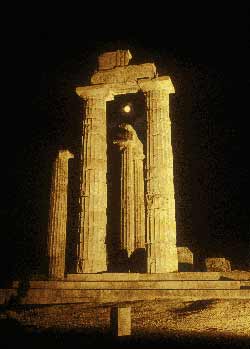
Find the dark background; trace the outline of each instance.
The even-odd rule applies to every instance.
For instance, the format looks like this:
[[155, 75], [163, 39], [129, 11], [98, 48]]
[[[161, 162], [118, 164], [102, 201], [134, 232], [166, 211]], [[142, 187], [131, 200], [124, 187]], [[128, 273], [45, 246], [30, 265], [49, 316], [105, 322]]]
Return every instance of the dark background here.
[[75, 9], [78, 14], [64, 11], [41, 8], [10, 12], [3, 34], [2, 49], [2, 85], [5, 93], [2, 97], [2, 168], [1, 173], [2, 193], [1, 202], [0, 267], [2, 275], [14, 277], [27, 273], [44, 270], [44, 261], [47, 229], [48, 201], [52, 162], [57, 149], [63, 146], [77, 153], [80, 139], [81, 101], [74, 91], [76, 86], [89, 84], [89, 78], [97, 66], [97, 56], [106, 50], [121, 49], [130, 49], [133, 56], [131, 63], [155, 62], [160, 74], [170, 75], [177, 93], [171, 96], [171, 110], [176, 200], [177, 237], [179, 245], [187, 245], [195, 252], [197, 264], [206, 256], [222, 256], [230, 259], [234, 269], [250, 268], [249, 151], [249, 45], [248, 8], [232, 7], [205, 7], [193, 8], [178, 6], [172, 8], [158, 4], [144, 5], [136, 11], [127, 5], [117, 3], [115, 7], [103, 9], [100, 4], [95, 4], [93, 8]]

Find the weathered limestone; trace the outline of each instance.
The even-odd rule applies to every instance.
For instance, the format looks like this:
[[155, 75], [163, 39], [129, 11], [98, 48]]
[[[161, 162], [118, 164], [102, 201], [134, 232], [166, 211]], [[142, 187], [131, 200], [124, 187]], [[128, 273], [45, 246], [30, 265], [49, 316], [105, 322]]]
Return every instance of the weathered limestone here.
[[[222, 287], [217, 289], [212, 288], [208, 289], [196, 289], [196, 285], [194, 284], [188, 289], [144, 289], [137, 288], [115, 290], [103, 289], [99, 286], [99, 289], [85, 290], [87, 289], [66, 289], [48, 288], [48, 286], [45, 288], [29, 288], [28, 291], [22, 299], [22, 304], [57, 304], [92, 303], [102, 303], [106, 305], [111, 302], [128, 302], [145, 300], [152, 301], [163, 299], [167, 300], [172, 299], [182, 299], [186, 301], [217, 299], [246, 299], [249, 303], [250, 295], [250, 289], [240, 289], [240, 287], [231, 287], [231, 282], [225, 281], [220, 281]], [[16, 298], [19, 290], [11, 288], [12, 289], [0, 289], [0, 304], [7, 304], [11, 301]]]
[[132, 57], [132, 56], [129, 50], [118, 50], [116, 51], [110, 52], [106, 52], [102, 54], [98, 57], [98, 66], [99, 70], [113, 69], [113, 68], [121, 66], [127, 66], [129, 62]]
[[171, 141], [171, 122], [169, 116], [169, 94], [175, 92], [170, 79], [164, 77], [140, 82], [140, 85], [146, 96], [147, 114], [147, 146], [146, 169], [146, 208], [147, 230], [146, 242], [147, 258], [147, 271], [150, 273], [160, 273], [178, 271], [178, 261], [176, 245], [175, 199], [174, 194], [173, 171], [173, 157]]
[[126, 83], [136, 81], [137, 79], [150, 78], [156, 78], [156, 66], [152, 63], [146, 63], [139, 65], [133, 65], [118, 67], [113, 68], [115, 69], [97, 71], [91, 78], [91, 84], [105, 84]]
[[178, 263], [178, 270], [181, 271], [192, 271], [193, 269], [193, 254], [189, 248], [187, 247], [177, 247]]
[[193, 254], [189, 248], [187, 247], [177, 247], [178, 261], [180, 263], [184, 263], [193, 264]]
[[48, 232], [48, 246], [49, 268], [49, 278], [56, 279], [64, 278], [65, 266], [66, 229], [67, 219], [67, 198], [68, 176], [68, 159], [75, 157], [67, 150], [60, 150], [54, 164], [53, 169], [51, 190], [50, 199], [50, 208]]
[[135, 134], [134, 137], [136, 136], [137, 138], [135, 142], [136, 146], [134, 149], [134, 181], [135, 203], [135, 246], [135, 250], [142, 248], [145, 248], [146, 227], [145, 226], [145, 205], [144, 182], [144, 159], [145, 157], [143, 153], [143, 145]]
[[230, 272], [231, 270], [231, 268], [230, 261], [224, 258], [207, 258], [205, 259], [205, 263], [206, 271], [209, 272]]
[[150, 78], [156, 78], [156, 66], [152, 63], [148, 63], [137, 65], [132, 65], [128, 66], [130, 60], [132, 56], [129, 50], [118, 50], [113, 52], [106, 52], [98, 57], [98, 71], [94, 73], [91, 79], [91, 84], [111, 84], [120, 83], [125, 84], [129, 82], [137, 82], [137, 79]]
[[120, 250], [127, 250], [129, 256], [133, 253], [136, 248], [145, 248], [145, 216], [144, 193], [143, 161], [144, 157], [143, 150], [143, 146], [141, 142], [138, 138], [135, 131], [131, 125], [125, 124], [121, 124], [120, 127], [122, 133], [120, 139], [112, 141], [117, 144], [121, 152], [121, 227], [120, 231], [121, 235], [120, 244]]
[[83, 123], [83, 130], [81, 156], [80, 201], [80, 217], [77, 272], [84, 273], [95, 273], [107, 270], [106, 251], [106, 229], [107, 219], [106, 215], [107, 203], [107, 185], [106, 181], [107, 165], [107, 157], [106, 152], [107, 148], [106, 133], [106, 101], [113, 99], [106, 88], [81, 88], [80, 96], [86, 101], [85, 106], [85, 117]]
[[110, 320], [111, 324], [111, 329], [113, 333], [113, 335], [118, 336], [126, 336], [131, 335], [131, 307], [127, 306], [128, 307], [122, 306], [117, 306], [119, 307], [115, 307], [111, 308]]
[[[78, 272], [97, 272], [106, 270], [106, 249], [105, 244], [107, 197], [106, 174], [107, 169], [106, 148], [106, 101], [111, 100], [116, 95], [144, 91], [147, 109], [147, 128], [146, 173], [144, 180], [146, 181], [146, 237], [147, 269], [148, 273], [160, 273], [178, 271], [178, 262], [176, 241], [175, 205], [173, 175], [173, 158], [171, 142], [171, 125], [169, 115], [169, 94], [175, 92], [171, 80], [168, 76], [158, 77], [156, 71], [155, 65], [150, 63], [138, 65], [127, 65], [131, 55], [125, 52], [106, 53], [99, 58], [99, 70], [91, 78], [91, 86], [77, 88], [76, 92], [87, 101], [86, 121], [84, 121], [81, 190], [81, 208], [80, 239], [78, 253]], [[122, 237], [130, 236], [132, 229], [132, 216], [138, 213], [142, 216], [143, 205], [136, 209], [135, 196], [130, 189], [129, 204], [125, 202], [126, 196], [124, 191], [122, 222], [123, 226]], [[123, 187], [129, 188], [132, 182], [132, 172], [123, 173]], [[127, 167], [132, 154], [129, 146], [124, 153], [123, 162], [123, 172]], [[132, 243], [124, 242], [122, 246], [132, 250]], [[135, 245], [142, 246], [143, 239], [141, 235]], [[143, 171], [138, 163], [138, 176]], [[136, 232], [142, 232], [143, 228], [137, 227]], [[142, 184], [136, 190], [142, 191]], [[136, 221], [142, 222], [138, 215]]]

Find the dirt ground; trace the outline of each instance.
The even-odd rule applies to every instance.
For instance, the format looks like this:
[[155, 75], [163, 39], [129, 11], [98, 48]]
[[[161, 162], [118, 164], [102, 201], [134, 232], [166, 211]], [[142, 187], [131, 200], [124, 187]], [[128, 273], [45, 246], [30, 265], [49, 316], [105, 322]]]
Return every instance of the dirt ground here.
[[[215, 348], [250, 348], [250, 300], [241, 300], [237, 299], [223, 300], [212, 299], [212, 300], [183, 301], [179, 300], [142, 301], [125, 304], [131, 306], [132, 335], [116, 343], [120, 346], [163, 347], [193, 348], [193, 346]], [[112, 304], [99, 305], [93, 304], [71, 304], [66, 305], [26, 306], [14, 306], [1, 308], [0, 319], [0, 333], [9, 341], [18, 335], [22, 338], [40, 338], [46, 346], [48, 337], [51, 343], [58, 344], [58, 340], [62, 345], [71, 339], [77, 342], [80, 338], [86, 348], [97, 340], [101, 343], [111, 344], [110, 327], [110, 311]]]

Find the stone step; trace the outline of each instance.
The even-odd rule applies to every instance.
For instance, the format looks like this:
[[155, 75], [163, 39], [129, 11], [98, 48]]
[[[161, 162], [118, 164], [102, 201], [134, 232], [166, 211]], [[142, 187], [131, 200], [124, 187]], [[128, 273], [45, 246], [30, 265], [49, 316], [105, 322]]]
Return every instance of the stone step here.
[[157, 274], [129, 273], [111, 273], [89, 274], [67, 274], [65, 280], [70, 281], [99, 281], [97, 280], [106, 281], [127, 281], [138, 280], [142, 281], [155, 280], [159, 281], [170, 280], [218, 280], [222, 279], [237, 280], [250, 280], [250, 272], [242, 271], [238, 271], [234, 272], [182, 272]]
[[177, 272], [175, 273], [159, 273], [155, 274], [139, 273], [111, 273], [89, 274], [67, 274], [65, 280], [74, 281], [99, 281], [97, 280], [106, 281], [129, 281], [138, 280], [142, 281], [155, 280], [159, 281], [170, 280], [201, 280], [199, 279], [208, 280], [219, 280], [221, 274], [217, 272]]
[[14, 289], [0, 289], [0, 304], [7, 304], [12, 298], [12, 301], [16, 301], [21, 304], [56, 304], [79, 303], [121, 303], [141, 300], [146, 301], [164, 299], [182, 299], [189, 300], [212, 299], [230, 299], [234, 298], [239, 299], [250, 299], [250, 289], [235, 290], [237, 289], [230, 290], [220, 289], [213, 290], [211, 289], [203, 290], [199, 289], [193, 290], [182, 289], [174, 290], [157, 290], [153, 289], [143, 290], [138, 289], [136, 290], [132, 289], [126, 290], [77, 290], [67, 289], [69, 290], [61, 289], [29, 289], [26, 294], [21, 297], [18, 297], [18, 290]]
[[[108, 289], [106, 290], [138, 289], [142, 290], [149, 289], [163, 289], [167, 290], [176, 289], [240, 289], [241, 283], [240, 281], [225, 281], [203, 280], [195, 280], [191, 281], [185, 280], [172, 280], [158, 281], [150, 280], [140, 281], [137, 280], [133, 281], [30, 281], [27, 288], [36, 289], [78, 289], [86, 290], [88, 289], [99, 290]], [[22, 284], [16, 280], [11, 287], [16, 288], [22, 288]]]

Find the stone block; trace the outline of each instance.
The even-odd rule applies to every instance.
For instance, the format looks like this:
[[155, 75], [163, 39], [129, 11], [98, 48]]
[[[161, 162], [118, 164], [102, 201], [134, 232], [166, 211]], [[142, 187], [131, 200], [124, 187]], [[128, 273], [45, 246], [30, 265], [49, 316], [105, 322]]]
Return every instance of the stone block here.
[[101, 70], [112, 69], [118, 66], [124, 66], [128, 65], [130, 60], [132, 56], [129, 50], [119, 50], [111, 52], [106, 52], [99, 56], [98, 59], [98, 69]]
[[231, 268], [230, 261], [224, 258], [206, 258], [205, 261], [205, 265], [206, 271], [211, 272], [231, 272]]
[[178, 262], [180, 263], [184, 263], [193, 264], [193, 254], [189, 248], [187, 247], [177, 247], [178, 258]]
[[193, 254], [189, 248], [187, 247], [177, 247], [178, 261], [178, 271], [181, 272], [191, 272], [193, 269]]
[[116, 336], [126, 336], [131, 335], [131, 307], [119, 306], [111, 308], [111, 315], [110, 319], [111, 323], [111, 327], [112, 333]]
[[125, 83], [135, 81], [139, 79], [149, 78], [151, 79], [155, 78], [156, 74], [156, 66], [152, 63], [144, 63], [146, 64], [134, 65], [116, 67], [113, 69], [104, 70], [98, 71], [92, 75], [91, 80], [91, 84], [108, 84]]
[[[218, 272], [170, 272], [168, 273], [158, 273], [154, 274], [144, 273], [143, 274], [137, 273], [109, 273], [87, 274], [67, 274], [66, 280], [67, 282], [72, 281], [108, 281], [112, 282], [123, 281], [156, 281], [163, 280], [161, 281], [168, 280], [219, 280], [222, 273]], [[246, 273], [245, 279], [250, 281], [250, 273]]]
[[[21, 304], [53, 304], [94, 303], [109, 303], [129, 302], [142, 300], [169, 299], [177, 299], [181, 298], [186, 299], [192, 299], [227, 298], [250, 299], [250, 289], [248, 289], [246, 281], [242, 286], [245, 288], [241, 288], [241, 282], [219, 281], [220, 286], [215, 289], [212, 283], [209, 288], [204, 288], [204, 283], [201, 288], [194, 287], [183, 289], [139, 289], [141, 288], [135, 289], [93, 289], [89, 290], [83, 289], [63, 289], [59, 290], [47, 289], [30, 289], [26, 295], [27, 296], [20, 298]], [[17, 290], [11, 289], [0, 289], [0, 304], [6, 304], [17, 296]], [[118, 320], [119, 316], [118, 310], [114, 311], [114, 315]], [[112, 328], [115, 330], [118, 335], [118, 326]], [[113, 317], [112, 324], [118, 324]], [[126, 331], [128, 333], [129, 326]]]
[[[31, 281], [29, 285], [29, 290], [48, 290], [54, 290], [56, 294], [56, 292], [62, 290], [127, 290], [136, 289], [141, 290], [170, 289], [200, 289], [235, 288], [240, 288], [240, 281], [232, 280], [228, 280], [223, 282], [219, 280], [162, 280], [161, 276], [157, 280], [140, 280], [128, 281], [124, 280], [116, 281], [66, 281]], [[20, 284], [16, 283], [12, 286], [20, 289], [19, 285]]]

